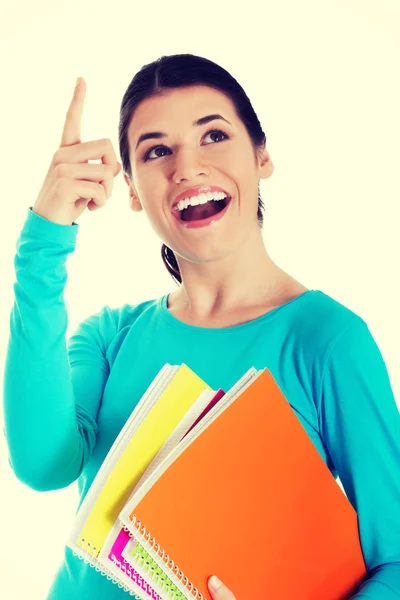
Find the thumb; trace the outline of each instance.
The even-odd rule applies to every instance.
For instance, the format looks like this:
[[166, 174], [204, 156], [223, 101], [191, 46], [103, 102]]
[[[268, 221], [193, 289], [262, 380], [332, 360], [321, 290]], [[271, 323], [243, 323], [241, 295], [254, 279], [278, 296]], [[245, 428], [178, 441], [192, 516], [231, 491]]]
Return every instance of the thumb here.
[[208, 586], [210, 591], [212, 595], [212, 600], [236, 600], [233, 594], [216, 576], [211, 576], [208, 581]]

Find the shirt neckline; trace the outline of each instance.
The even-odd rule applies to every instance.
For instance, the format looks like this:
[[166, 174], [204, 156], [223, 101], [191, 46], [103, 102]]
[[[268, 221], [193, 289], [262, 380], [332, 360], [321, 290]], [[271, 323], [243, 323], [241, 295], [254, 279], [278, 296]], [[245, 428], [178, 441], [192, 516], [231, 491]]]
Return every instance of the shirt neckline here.
[[167, 307], [169, 292], [158, 299], [158, 307], [163, 317], [173, 326], [187, 332], [202, 333], [210, 334], [211, 333], [219, 334], [224, 333], [235, 333], [256, 326], [265, 321], [274, 317], [279, 312], [283, 310], [289, 306], [299, 302], [303, 299], [316, 293], [320, 293], [320, 290], [313, 289], [309, 289], [292, 299], [270, 310], [266, 313], [252, 320], [239, 324], [226, 327], [219, 327], [213, 328], [196, 326], [185, 323], [172, 314]]

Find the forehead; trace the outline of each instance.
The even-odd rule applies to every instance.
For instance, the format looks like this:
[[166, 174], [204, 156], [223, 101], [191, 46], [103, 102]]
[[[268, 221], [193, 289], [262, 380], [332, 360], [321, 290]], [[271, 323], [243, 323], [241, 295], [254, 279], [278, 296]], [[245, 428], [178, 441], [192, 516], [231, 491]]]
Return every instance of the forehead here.
[[129, 127], [130, 132], [139, 134], [144, 129], [155, 129], [161, 127], [166, 128], [168, 124], [173, 127], [174, 123], [190, 126], [195, 119], [214, 113], [219, 113], [230, 120], [235, 118], [235, 110], [232, 101], [220, 91], [210, 87], [201, 85], [192, 86], [165, 91], [160, 95], [145, 99], [136, 108]]

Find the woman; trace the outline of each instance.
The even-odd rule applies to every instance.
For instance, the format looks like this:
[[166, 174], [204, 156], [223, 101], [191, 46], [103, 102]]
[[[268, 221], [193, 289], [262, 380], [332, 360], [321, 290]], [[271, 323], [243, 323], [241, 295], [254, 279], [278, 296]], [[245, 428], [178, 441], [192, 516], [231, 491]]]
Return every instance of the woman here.
[[[400, 418], [383, 358], [363, 318], [322, 292], [308, 288], [283, 270], [269, 257], [262, 238], [263, 208], [258, 182], [274, 173], [263, 130], [244, 90], [228, 72], [209, 60], [191, 55], [167, 56], [145, 66], [134, 77], [122, 100], [118, 143], [132, 211], [144, 211], [163, 243], [162, 258], [179, 289], [160, 298], [112, 309], [107, 306], [81, 323], [66, 347], [67, 314], [63, 298], [67, 255], [74, 250], [79, 225], [74, 222], [87, 206], [90, 210], [104, 206], [112, 191], [112, 182], [121, 167], [109, 140], [81, 143], [80, 125], [85, 89], [83, 80], [78, 84], [66, 119], [63, 136], [35, 205], [31, 207], [17, 245], [15, 298], [5, 373], [6, 432], [12, 466], [19, 480], [41, 491], [65, 487], [77, 479], [82, 501], [110, 447], [148, 385], [165, 364], [187, 364], [214, 389], [229, 389], [250, 367], [269, 368], [334, 477], [339, 476], [349, 500], [358, 513], [360, 536], [368, 574], [353, 598], [391, 600], [400, 596]], [[122, 599], [126, 594], [66, 550], [65, 556], [48, 598]], [[209, 579], [210, 596], [216, 600], [233, 600], [235, 591], [223, 585], [214, 590]], [[101, 157], [102, 164], [87, 163]]]

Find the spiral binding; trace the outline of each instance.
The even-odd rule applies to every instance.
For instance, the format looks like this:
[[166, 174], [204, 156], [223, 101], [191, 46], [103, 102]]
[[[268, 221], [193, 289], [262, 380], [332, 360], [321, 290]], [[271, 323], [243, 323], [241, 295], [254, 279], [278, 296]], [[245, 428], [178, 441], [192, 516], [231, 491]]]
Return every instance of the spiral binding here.
[[137, 542], [134, 549], [134, 556], [139, 564], [144, 567], [145, 572], [164, 590], [166, 591], [169, 596], [175, 600], [186, 600], [186, 596], [183, 595], [183, 592], [179, 591], [176, 584], [170, 579], [154, 559], [152, 559], [148, 552]]
[[[98, 572], [120, 588], [127, 592], [132, 596], [134, 600], [143, 600], [142, 596], [138, 595], [133, 591], [125, 584], [117, 580], [114, 574], [106, 567], [102, 563], [101, 568], [97, 562], [97, 558], [99, 551], [88, 542], [84, 539], [80, 539], [80, 544], [85, 553], [89, 555], [89, 557], [79, 554], [76, 550], [72, 549], [73, 554], [83, 561]], [[119, 563], [115, 557], [114, 563]]]
[[[136, 515], [132, 515], [130, 526], [124, 526], [124, 528], [129, 534], [137, 539], [137, 533], [146, 544], [143, 548], [144, 552], [147, 553], [160, 567], [160, 558], [165, 564], [162, 568], [166, 567], [173, 572], [173, 577], [172, 581], [176, 588], [185, 595], [189, 592], [192, 596], [198, 600], [205, 600], [204, 596], [189, 580], [164, 550], [160, 548], [160, 546], [146, 529], [145, 525], [141, 525], [140, 519], [137, 519]], [[153, 573], [148, 573], [152, 577]], [[132, 531], [134, 527], [136, 531]]]
[[[112, 555], [111, 558], [112, 562], [120, 569], [129, 577], [130, 577], [130, 573], [127, 572], [127, 570], [126, 565], [119, 560], [116, 556]], [[155, 592], [147, 581], [143, 580], [144, 582], [147, 586], [147, 590], [145, 590], [146, 594], [147, 594], [146, 598], [150, 598], [149, 590], [153, 590], [151, 595], [153, 599], [154, 597], [154, 593], [158, 599], [161, 600], [160, 595]], [[142, 600], [142, 596], [135, 595], [135, 599], [140, 600]], [[124, 589], [126, 590], [126, 586]], [[132, 596], [133, 592], [131, 592]]]

